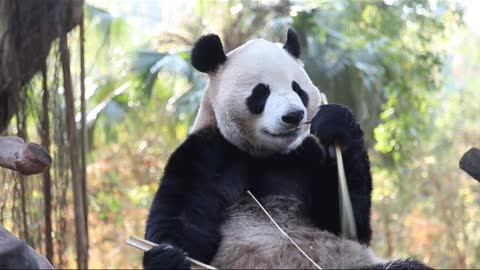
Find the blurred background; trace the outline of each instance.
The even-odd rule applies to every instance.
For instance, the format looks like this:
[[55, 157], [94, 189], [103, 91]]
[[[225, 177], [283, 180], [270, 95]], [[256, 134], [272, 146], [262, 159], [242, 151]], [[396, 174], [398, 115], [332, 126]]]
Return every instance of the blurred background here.
[[143, 236], [146, 217], [168, 156], [185, 138], [196, 112], [207, 78], [193, 69], [189, 62], [191, 45], [203, 34], [213, 32], [221, 36], [226, 52], [253, 38], [262, 38], [275, 42], [284, 42], [288, 27], [293, 27], [299, 35], [303, 51], [301, 57], [312, 80], [327, 96], [330, 102], [345, 104], [354, 110], [365, 132], [372, 164], [374, 182], [372, 223], [374, 228], [373, 249], [381, 256], [414, 257], [436, 268], [471, 268], [480, 266], [480, 185], [458, 168], [458, 163], [463, 153], [480, 142], [480, 1], [400, 0], [235, 1], [103, 0], [70, 1], [2, 0], [0, 7], [0, 135], [19, 136], [42, 144], [50, 149], [54, 162], [49, 172], [39, 176], [24, 177], [0, 168], [0, 223], [50, 259], [57, 268], [69, 268], [87, 265], [92, 268], [140, 268], [142, 253], [124, 244], [129, 235]]

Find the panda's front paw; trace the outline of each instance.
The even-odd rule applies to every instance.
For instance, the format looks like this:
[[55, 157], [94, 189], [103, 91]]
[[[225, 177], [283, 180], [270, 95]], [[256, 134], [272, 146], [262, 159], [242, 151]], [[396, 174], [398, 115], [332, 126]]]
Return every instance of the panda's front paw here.
[[344, 146], [347, 146], [353, 142], [351, 141], [360, 140], [363, 138], [363, 134], [351, 110], [343, 105], [333, 104], [322, 105], [317, 113], [312, 120], [311, 127], [311, 133], [317, 136], [324, 145], [332, 145], [337, 142]]
[[161, 244], [156, 246], [150, 250], [144, 253], [143, 261], [143, 265], [144, 269], [190, 269], [190, 263], [186, 259], [186, 255], [182, 250], [178, 249], [166, 244]]

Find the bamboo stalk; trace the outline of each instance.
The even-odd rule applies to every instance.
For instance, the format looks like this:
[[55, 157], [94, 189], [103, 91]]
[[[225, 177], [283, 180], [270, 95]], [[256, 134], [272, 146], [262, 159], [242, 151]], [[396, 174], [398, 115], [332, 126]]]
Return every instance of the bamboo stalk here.
[[[130, 236], [126, 243], [131, 246], [142, 250], [146, 252], [153, 248], [153, 247], [158, 246], [157, 244], [150, 241], [133, 236]], [[214, 267], [189, 257], [186, 257], [187, 260], [196, 265], [205, 269], [218, 269]]]
[[[340, 218], [341, 224], [342, 236], [353, 240], [357, 240], [357, 234], [355, 221], [353, 213], [353, 209], [350, 198], [348, 188], [343, 161], [343, 157], [341, 152], [341, 148], [340, 144], [336, 141], [335, 147], [337, 162], [337, 167], [339, 186], [339, 196], [340, 200], [339, 204], [340, 208]], [[321, 92], [321, 97], [324, 104], [328, 104], [327, 98], [325, 94]]]
[[337, 161], [337, 168], [339, 179], [339, 191], [341, 218], [340, 216], [341, 224], [342, 236], [343, 236], [349, 239], [356, 240], [358, 239], [356, 229], [355, 218], [354, 220], [353, 210], [349, 194], [345, 173], [341, 151], [340, 145], [337, 142], [335, 145]]

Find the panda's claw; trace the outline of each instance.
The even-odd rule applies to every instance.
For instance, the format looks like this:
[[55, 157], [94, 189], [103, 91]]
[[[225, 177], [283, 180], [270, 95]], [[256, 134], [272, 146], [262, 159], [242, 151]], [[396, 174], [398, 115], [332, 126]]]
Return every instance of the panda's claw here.
[[157, 246], [148, 251], [144, 253], [143, 264], [144, 269], [190, 269], [190, 262], [186, 259], [187, 255], [186, 253], [179, 249], [166, 244], [161, 244]]

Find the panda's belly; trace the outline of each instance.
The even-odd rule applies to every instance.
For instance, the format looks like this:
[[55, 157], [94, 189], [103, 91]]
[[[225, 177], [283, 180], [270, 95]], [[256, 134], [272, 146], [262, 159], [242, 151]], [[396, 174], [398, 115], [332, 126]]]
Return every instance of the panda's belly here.
[[[214, 266], [221, 268], [241, 268], [245, 269], [262, 268], [282, 268], [286, 269], [303, 268], [314, 268], [311, 262], [302, 255], [296, 248], [274, 225], [251, 198], [245, 198], [228, 209], [225, 220], [221, 227], [222, 240], [217, 253], [211, 263]], [[309, 223], [303, 216], [300, 204], [296, 199], [287, 197], [273, 196], [262, 200], [265, 207], [277, 222], [296, 243], [322, 268], [356, 268], [382, 262], [370, 249], [356, 242], [343, 239], [333, 234], [320, 230]]]

